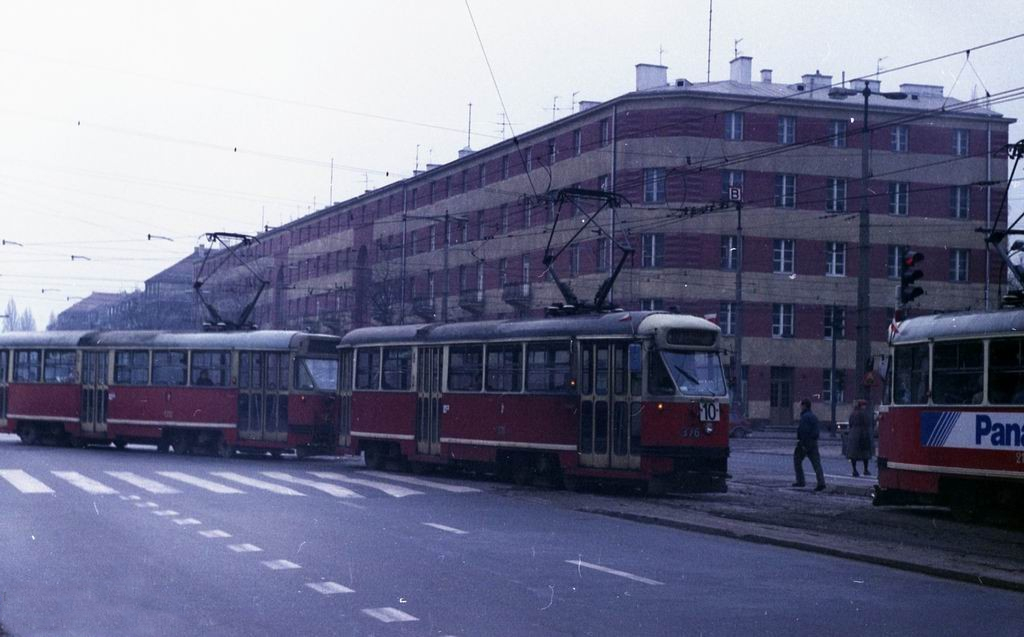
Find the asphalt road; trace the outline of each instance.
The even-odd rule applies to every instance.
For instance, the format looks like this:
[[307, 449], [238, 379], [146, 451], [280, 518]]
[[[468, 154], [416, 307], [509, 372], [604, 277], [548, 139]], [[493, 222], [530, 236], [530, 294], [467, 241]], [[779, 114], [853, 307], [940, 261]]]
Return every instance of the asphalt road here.
[[367, 472], [355, 463], [332, 460], [183, 458], [158, 454], [147, 448], [79, 450], [24, 446], [0, 436], [0, 507], [5, 548], [0, 554], [0, 622], [14, 636], [196, 635], [527, 635], [944, 634], [1019, 635], [1024, 622], [1024, 596], [845, 560], [646, 525], [551, 506], [532, 492], [485, 481]]

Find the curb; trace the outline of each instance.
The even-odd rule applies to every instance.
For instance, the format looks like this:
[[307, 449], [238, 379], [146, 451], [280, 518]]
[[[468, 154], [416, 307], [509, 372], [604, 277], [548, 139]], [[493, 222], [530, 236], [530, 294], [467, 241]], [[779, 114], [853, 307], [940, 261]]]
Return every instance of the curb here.
[[[749, 530], [735, 529], [718, 526], [604, 509], [582, 508], [576, 510], [581, 512], [595, 514], [652, 525], [673, 528], [744, 541], [793, 549], [878, 565], [921, 574], [988, 587], [1020, 592], [1024, 590], [1024, 580], [1011, 579], [985, 573], [960, 570], [874, 554], [849, 550], [793, 538], [778, 537]], [[781, 534], [786, 531], [780, 527], [776, 527]]]

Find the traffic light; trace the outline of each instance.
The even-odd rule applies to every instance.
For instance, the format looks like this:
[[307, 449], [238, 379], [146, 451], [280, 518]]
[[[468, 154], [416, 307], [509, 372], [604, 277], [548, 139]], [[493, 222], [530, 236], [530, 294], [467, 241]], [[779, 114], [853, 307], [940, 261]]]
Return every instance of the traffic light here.
[[915, 266], [924, 259], [924, 255], [918, 252], [912, 251], [907, 251], [901, 259], [900, 276], [899, 301], [901, 306], [905, 306], [925, 293], [921, 287], [914, 285], [914, 283], [923, 277], [923, 272], [919, 269], [914, 269]]

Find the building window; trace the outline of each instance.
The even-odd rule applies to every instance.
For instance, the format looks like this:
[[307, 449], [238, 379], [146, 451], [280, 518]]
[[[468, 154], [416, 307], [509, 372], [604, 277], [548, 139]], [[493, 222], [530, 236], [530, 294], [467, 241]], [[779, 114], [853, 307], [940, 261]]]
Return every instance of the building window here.
[[611, 141], [611, 124], [609, 119], [604, 119], [599, 122], [600, 130], [600, 143], [602, 147], [608, 145]]
[[838, 334], [838, 338], [845, 338], [845, 308], [834, 306], [825, 306], [823, 317], [823, 331], [825, 339], [831, 340], [833, 336], [833, 325], [835, 328], [835, 333]]
[[845, 212], [847, 209], [846, 201], [847, 193], [847, 180], [838, 178], [828, 178], [826, 181], [826, 187], [827, 191], [826, 196], [826, 210], [830, 212]]
[[969, 155], [969, 130], [965, 129], [954, 129], [953, 134], [953, 151], [955, 155], [965, 157]]
[[502, 234], [509, 234], [509, 208], [508, 204], [502, 204], [500, 207], [500, 224]]
[[909, 183], [905, 182], [891, 182], [888, 184], [889, 202], [889, 213], [893, 215], [904, 216], [908, 216], [909, 206]]
[[484, 224], [485, 214], [483, 210], [477, 212], [476, 217], [476, 236], [477, 240], [481, 240], [485, 237], [484, 230]]
[[557, 158], [557, 145], [556, 140], [553, 139], [548, 141], [548, 166], [552, 165], [556, 162]]
[[532, 215], [533, 205], [532, 201], [527, 201], [524, 203], [523, 214], [523, 221], [524, 227], [529, 227], [532, 223]]
[[510, 160], [508, 155], [504, 155], [501, 160], [501, 169], [502, 179], [508, 179], [510, 172]]
[[665, 201], [665, 190], [666, 168], [646, 168], [643, 173], [644, 185], [644, 203], [659, 203]]
[[894, 152], [907, 152], [909, 149], [909, 130], [907, 126], [899, 125], [893, 127], [891, 134], [891, 147]]
[[655, 268], [662, 267], [664, 255], [664, 234], [658, 233], [646, 233], [642, 235], [642, 261], [641, 266], [644, 268]]
[[969, 273], [969, 251], [965, 249], [952, 249], [950, 252], [950, 281], [957, 282], [967, 282]]
[[598, 272], [606, 272], [609, 268], [609, 242], [607, 238], [600, 238], [595, 242], [596, 258], [595, 260], [597, 265]]
[[959, 219], [968, 219], [970, 212], [970, 188], [967, 186], [953, 186], [951, 189], [951, 212], [953, 217]]
[[664, 302], [662, 298], [645, 298], [640, 300], [640, 310], [645, 311], [659, 311], [663, 310]]
[[721, 302], [719, 308], [718, 317], [718, 323], [723, 335], [732, 336], [736, 334], [735, 313], [735, 304], [731, 302]]
[[[833, 371], [830, 367], [822, 370], [822, 390], [821, 395], [823, 401], [831, 402], [833, 397], [832, 392], [832, 375]], [[835, 402], [838, 403], [844, 402], [845, 370], [834, 369], [835, 379]]]
[[772, 305], [772, 336], [776, 338], [792, 338], [794, 335], [794, 305], [787, 303], [776, 303]]
[[578, 156], [582, 154], [582, 132], [579, 128], [573, 131], [573, 151], [575, 156]]
[[728, 112], [725, 117], [725, 139], [730, 140], [739, 141], [743, 140], [743, 134], [744, 114], [737, 112]]
[[846, 244], [841, 242], [826, 242], [826, 275], [831, 276], [845, 276], [846, 272]]
[[605, 174], [598, 177], [598, 190], [605, 192], [610, 192], [611, 188], [610, 175]]
[[506, 285], [508, 283], [507, 258], [500, 258], [498, 264], [498, 273], [499, 281], [502, 286]]
[[722, 179], [721, 201], [730, 201], [730, 188], [739, 188], [741, 192], [744, 186], [744, 171], [725, 170], [721, 171]]
[[429, 229], [429, 250], [433, 252], [436, 248], [436, 226], [431, 226]]
[[[452, 181], [451, 176], [446, 176], [444, 181], [445, 197], [446, 198], [450, 197], [452, 193], [451, 186]], [[378, 203], [378, 209], [379, 207], [379, 201]]]
[[829, 145], [834, 148], [845, 148], [847, 145], [847, 132], [848, 122], [845, 120], [830, 120], [828, 127]]
[[774, 206], [784, 208], [795, 208], [795, 185], [796, 175], [775, 175], [775, 185]]
[[789, 239], [775, 239], [773, 242], [773, 273], [790, 274], [794, 272], [794, 262], [795, 240]]
[[795, 138], [796, 118], [793, 116], [780, 116], [778, 119], [778, 144], [795, 144]]
[[720, 269], [733, 271], [737, 269], [738, 263], [738, 247], [737, 236], [733, 235], [723, 235], [720, 239]]
[[486, 182], [486, 164], [481, 164], [478, 169], [478, 187], [483, 188]]
[[581, 262], [581, 244], [573, 244], [569, 250], [570, 271], [569, 274], [573, 277], [580, 274]]
[[891, 279], [895, 279], [899, 278], [903, 256], [909, 251], [909, 247], [904, 245], [889, 245], [887, 248], [887, 277]]

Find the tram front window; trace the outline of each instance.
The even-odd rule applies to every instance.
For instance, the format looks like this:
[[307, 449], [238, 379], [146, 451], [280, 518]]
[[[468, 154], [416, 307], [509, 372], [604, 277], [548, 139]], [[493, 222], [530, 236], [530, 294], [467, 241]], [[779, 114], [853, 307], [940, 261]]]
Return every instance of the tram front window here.
[[685, 352], [663, 351], [652, 353], [649, 378], [650, 392], [659, 395], [671, 395], [677, 393], [692, 396], [721, 396], [726, 394], [725, 380], [718, 355], [713, 352]]
[[339, 362], [335, 359], [299, 358], [296, 360], [294, 388], [298, 390], [319, 391], [336, 391], [337, 385]]

